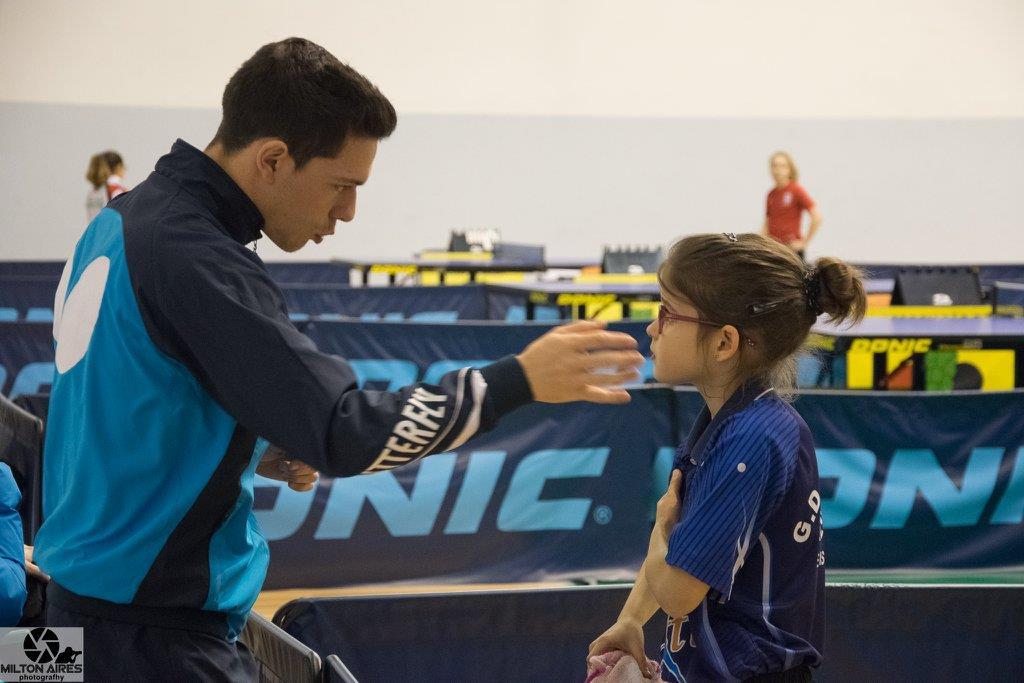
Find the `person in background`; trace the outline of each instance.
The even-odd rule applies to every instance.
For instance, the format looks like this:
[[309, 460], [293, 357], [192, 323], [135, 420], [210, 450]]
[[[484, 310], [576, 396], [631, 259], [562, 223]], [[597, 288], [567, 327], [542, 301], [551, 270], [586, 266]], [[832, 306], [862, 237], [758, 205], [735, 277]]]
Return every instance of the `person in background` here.
[[[803, 259], [808, 246], [815, 236], [822, 222], [822, 215], [814, 201], [798, 181], [799, 175], [798, 170], [791, 156], [786, 151], [778, 151], [770, 157], [770, 171], [776, 185], [768, 194], [766, 204], [766, 214], [760, 233], [788, 246]], [[806, 235], [801, 234], [801, 220], [804, 211], [809, 212], [811, 220]]]
[[92, 187], [86, 197], [86, 203], [87, 221], [91, 222], [106, 204], [107, 200], [106, 182], [111, 173], [103, 153], [98, 153], [91, 156], [85, 177]]
[[86, 202], [87, 219], [90, 223], [107, 203], [115, 197], [129, 190], [124, 184], [123, 177], [125, 169], [123, 159], [120, 154], [112, 149], [92, 155], [85, 178], [93, 186], [87, 195]]
[[123, 177], [125, 172], [125, 168], [123, 160], [120, 154], [112, 150], [102, 153], [107, 166], [110, 170], [110, 174], [106, 179], [106, 190], [107, 202], [129, 190], [124, 184]]

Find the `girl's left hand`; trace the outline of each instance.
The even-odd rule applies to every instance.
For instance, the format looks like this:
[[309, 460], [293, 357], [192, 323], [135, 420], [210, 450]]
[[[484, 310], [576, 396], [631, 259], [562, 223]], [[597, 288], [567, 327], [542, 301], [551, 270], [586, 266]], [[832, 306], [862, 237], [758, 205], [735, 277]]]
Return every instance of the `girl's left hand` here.
[[680, 491], [682, 479], [682, 472], [677, 469], [673, 469], [668, 487], [665, 493], [658, 502], [657, 507], [655, 525], [655, 530], [666, 542], [674, 526], [678, 523], [680, 511]]

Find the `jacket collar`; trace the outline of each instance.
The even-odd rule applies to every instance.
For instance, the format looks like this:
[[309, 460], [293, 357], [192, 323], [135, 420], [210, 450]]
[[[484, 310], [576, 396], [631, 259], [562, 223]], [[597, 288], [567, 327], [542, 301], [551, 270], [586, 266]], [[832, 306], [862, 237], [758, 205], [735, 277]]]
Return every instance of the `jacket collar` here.
[[252, 201], [223, 168], [203, 152], [179, 138], [168, 153], [156, 163], [156, 171], [180, 184], [183, 189], [199, 201], [224, 227], [232, 238], [244, 245], [259, 238], [264, 221], [260, 212]]

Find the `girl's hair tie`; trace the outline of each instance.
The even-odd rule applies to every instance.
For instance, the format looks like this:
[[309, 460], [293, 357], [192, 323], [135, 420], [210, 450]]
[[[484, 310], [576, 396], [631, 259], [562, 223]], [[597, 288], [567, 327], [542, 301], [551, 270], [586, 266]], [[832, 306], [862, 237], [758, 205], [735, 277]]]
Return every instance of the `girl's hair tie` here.
[[813, 313], [815, 317], [821, 316], [824, 311], [819, 302], [820, 292], [820, 285], [819, 270], [815, 268], [805, 273], [803, 281], [803, 290], [806, 300], [808, 310]]

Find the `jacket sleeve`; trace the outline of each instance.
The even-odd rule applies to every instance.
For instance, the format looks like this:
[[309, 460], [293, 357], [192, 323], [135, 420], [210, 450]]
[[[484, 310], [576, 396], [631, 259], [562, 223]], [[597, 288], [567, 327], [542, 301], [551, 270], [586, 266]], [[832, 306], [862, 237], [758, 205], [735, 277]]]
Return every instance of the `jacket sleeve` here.
[[20, 492], [8, 465], [0, 462], [0, 626], [9, 627], [16, 626], [20, 620], [27, 595], [27, 586], [24, 562], [23, 530], [18, 508], [21, 498]]
[[394, 392], [359, 390], [354, 370], [343, 360], [320, 352], [289, 320], [282, 294], [259, 259], [244, 246], [229, 240], [198, 216], [188, 230], [175, 229], [176, 241], [152, 239], [150, 254], [138, 266], [148, 271], [135, 278], [137, 296], [150, 336], [161, 350], [183, 363], [199, 382], [241, 425], [326, 474], [344, 476], [399, 467], [426, 455], [456, 448], [476, 434], [492, 428], [500, 416], [533, 399], [519, 362], [511, 356], [479, 370], [466, 368], [448, 373], [434, 385], [416, 384]]

